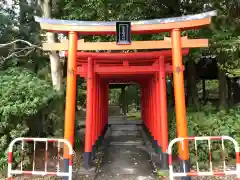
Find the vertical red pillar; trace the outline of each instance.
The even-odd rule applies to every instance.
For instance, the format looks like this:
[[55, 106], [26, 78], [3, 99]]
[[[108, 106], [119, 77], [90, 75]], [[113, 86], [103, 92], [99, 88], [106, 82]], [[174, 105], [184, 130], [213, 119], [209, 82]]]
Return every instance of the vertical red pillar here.
[[101, 81], [99, 76], [99, 93], [98, 91], [99, 100], [98, 105], [99, 103], [98, 108], [98, 134], [97, 138], [99, 142], [99, 146], [100, 144], [100, 139], [99, 141], [101, 126]]
[[149, 131], [147, 123], [147, 120], [146, 113], [147, 115], [146, 110], [147, 112], [146, 103], [146, 93], [145, 88], [146, 90], [146, 84], [143, 82], [141, 82], [141, 117], [144, 124], [144, 129], [148, 134], [149, 136]]
[[107, 98], [107, 91], [106, 93], [107, 89], [107, 85], [105, 81], [103, 83], [103, 114], [102, 129], [102, 135], [101, 140], [104, 136], [105, 132], [105, 124], [106, 120], [107, 116], [106, 118], [106, 114], [107, 110], [106, 112], [107, 107], [106, 100], [107, 102], [106, 96]]
[[98, 141], [98, 137], [99, 133], [98, 135], [99, 129], [99, 77], [97, 74], [96, 79], [96, 88], [97, 86], [96, 91], [96, 113], [95, 111], [96, 115], [96, 135], [95, 139], [97, 142], [97, 147], [99, 143]]
[[101, 82], [100, 77], [98, 77], [99, 83], [98, 87], [99, 85], [98, 97], [99, 95], [99, 100], [98, 105], [99, 103], [98, 108], [98, 135], [97, 139], [99, 140], [101, 128]]
[[149, 82], [148, 93], [148, 99], [149, 103], [148, 108], [149, 108], [148, 112], [149, 120], [149, 124], [150, 128], [151, 136], [153, 136], [152, 125], [151, 113], [150, 110], [152, 110], [151, 95], [151, 78]]
[[108, 106], [107, 101], [108, 103], [108, 97], [106, 96], [108, 96], [107, 92], [108, 94], [107, 89], [107, 84], [108, 83], [104, 82], [104, 115], [103, 124], [104, 128], [103, 132], [105, 132], [106, 121], [107, 117], [107, 110]]
[[[77, 65], [76, 63], [77, 43], [78, 37], [76, 32], [69, 32], [69, 46], [68, 50], [69, 56], [68, 54], [67, 71], [67, 75], [66, 96], [65, 114], [64, 135], [64, 139], [68, 140], [71, 144], [73, 147], [74, 141], [74, 130], [75, 114], [76, 94], [76, 69]], [[68, 147], [64, 145], [64, 169], [67, 173], [68, 172], [69, 162], [69, 160], [72, 161], [72, 157], [69, 157]]]
[[101, 88], [102, 86], [101, 90], [101, 94], [102, 98], [101, 103], [101, 126], [100, 137], [102, 137], [103, 129], [104, 114], [104, 104], [105, 106], [104, 99], [104, 87], [105, 89], [104, 85], [104, 81], [101, 81]]
[[105, 89], [106, 87], [104, 81], [102, 83], [102, 114], [101, 129], [101, 137], [103, 134], [104, 125], [105, 111]]
[[155, 76], [153, 75], [151, 82], [151, 88], [152, 96], [151, 94], [152, 104], [152, 114], [151, 112], [152, 116], [153, 132], [153, 138], [154, 136], [153, 142], [153, 146], [156, 152], [157, 148], [157, 126], [156, 121], [157, 123], [156, 119], [157, 121], [156, 116], [157, 112], [155, 111], [157, 111], [156, 106], [156, 91], [155, 87], [156, 89], [155, 85], [156, 87], [155, 80]]
[[[171, 33], [172, 51], [172, 66], [173, 70], [174, 90], [175, 103], [176, 115], [176, 120], [177, 136], [180, 137], [187, 137], [188, 135], [187, 127], [186, 110], [185, 102], [184, 85], [182, 57], [181, 32], [180, 29], [173, 29]], [[186, 171], [190, 171], [189, 158], [188, 142], [185, 140], [183, 144], [184, 149], [183, 147], [182, 149], [182, 143], [178, 143], [178, 150], [180, 158], [182, 161], [182, 168], [185, 167]]]
[[103, 83], [101, 79], [100, 80], [100, 94], [99, 92], [100, 96], [100, 100], [99, 115], [99, 119], [100, 117], [99, 122], [99, 139], [101, 137], [102, 133], [102, 127], [103, 113]]
[[149, 82], [147, 90], [148, 92], [148, 108], [147, 106], [148, 110], [148, 116], [149, 130], [151, 134], [151, 138], [153, 134], [152, 133], [152, 126], [151, 121], [152, 123], [151, 119], [151, 115], [150, 110], [152, 110], [151, 107], [152, 109], [151, 104], [151, 91], [150, 93], [151, 89], [151, 85], [150, 87], [151, 80], [149, 80], [148, 84]]
[[93, 101], [92, 106], [93, 106], [92, 109], [93, 109], [92, 112], [93, 110], [92, 115], [92, 150], [93, 158], [95, 157], [96, 149], [96, 141], [95, 139], [97, 135], [95, 134], [97, 133], [96, 128], [97, 128], [96, 125], [96, 80], [95, 65], [97, 63], [93, 62], [93, 98], [92, 103]]
[[157, 112], [156, 116], [156, 120], [157, 134], [157, 141], [158, 145], [157, 150], [157, 154], [158, 152], [160, 156], [161, 155], [162, 147], [162, 143], [161, 138], [162, 140], [161, 133], [161, 118], [160, 107], [161, 109], [160, 102], [161, 104], [160, 97], [160, 92], [159, 77], [159, 72], [155, 74], [156, 84], [156, 100], [155, 98]]
[[88, 58], [88, 64], [87, 83], [87, 99], [86, 122], [85, 139], [85, 143], [84, 162], [84, 166], [86, 169], [90, 168], [91, 164], [92, 154], [92, 147], [93, 143], [92, 142], [92, 138], [93, 134], [92, 134], [93, 114], [93, 73], [93, 62], [92, 58]]
[[95, 118], [94, 122], [95, 121], [94, 137], [94, 140], [96, 148], [97, 148], [97, 141], [96, 143], [97, 137], [98, 121], [98, 113], [97, 115], [98, 108], [97, 110], [98, 106], [98, 93], [97, 95], [98, 91], [98, 78], [97, 80], [98, 75], [96, 74], [95, 73], [94, 79], [95, 83], [93, 84], [95, 84], [95, 88], [94, 90], [95, 94], [94, 105], [94, 115], [93, 115]]
[[149, 93], [150, 95], [149, 86], [149, 81], [151, 80], [148, 80], [147, 87], [146, 86], [147, 99], [146, 97], [147, 103], [147, 108], [146, 106], [147, 112], [147, 116], [146, 120], [147, 118], [147, 123], [150, 135], [152, 136], [152, 133], [150, 121], [151, 120], [150, 117], [149, 113], [150, 114], [149, 112], [151, 107], [150, 106], [150, 97]]
[[150, 108], [150, 99], [149, 92], [150, 94], [149, 89], [149, 79], [148, 82], [147, 82], [145, 91], [147, 95], [146, 96], [146, 110], [147, 114], [146, 115], [146, 119], [148, 130], [151, 136], [152, 136], [151, 127], [149, 121], [150, 123], [150, 118], [149, 114]]
[[167, 151], [168, 147], [168, 126], [167, 107], [167, 102], [166, 83], [166, 79], [165, 66], [164, 57], [161, 57], [159, 61], [159, 70], [160, 70], [159, 74], [159, 78], [160, 100], [160, 111], [161, 119], [161, 129], [162, 147], [163, 156], [162, 161], [162, 169], [168, 169], [168, 155]]
[[97, 139], [100, 146], [100, 139], [99, 141], [100, 134], [101, 124], [100, 120], [101, 122], [101, 83], [99, 75], [98, 78], [98, 109], [97, 113], [98, 119], [98, 124], [97, 135]]
[[151, 114], [150, 112], [151, 118], [152, 131], [153, 141], [153, 146], [155, 149], [155, 133], [154, 118], [154, 113], [155, 113], [154, 111], [155, 107], [154, 109], [154, 104], [153, 99], [154, 101], [153, 96], [154, 98], [153, 89], [153, 79], [151, 78], [150, 84], [151, 82], [151, 86], [150, 89], [151, 87], [150, 91], [151, 95], [150, 93], [151, 107]]
[[109, 103], [109, 85], [107, 81], [106, 84], [106, 101], [105, 99], [106, 103], [106, 114], [105, 125], [104, 123], [106, 129], [107, 127], [108, 121], [108, 117]]
[[150, 135], [150, 133], [148, 121], [149, 120], [148, 117], [149, 119], [148, 114], [148, 93], [146, 89], [147, 88], [147, 84], [145, 82], [144, 84], [144, 90], [143, 88], [144, 92], [144, 109], [145, 113], [144, 111], [144, 117], [147, 130]]
[[142, 98], [142, 102], [143, 101], [141, 105], [142, 105], [142, 118], [144, 122], [145, 127], [147, 128], [146, 119], [146, 103], [145, 96], [146, 98], [146, 93], [144, 93], [145, 91], [145, 87], [143, 86], [145, 86], [143, 82], [141, 82], [141, 90], [142, 96], [141, 94]]

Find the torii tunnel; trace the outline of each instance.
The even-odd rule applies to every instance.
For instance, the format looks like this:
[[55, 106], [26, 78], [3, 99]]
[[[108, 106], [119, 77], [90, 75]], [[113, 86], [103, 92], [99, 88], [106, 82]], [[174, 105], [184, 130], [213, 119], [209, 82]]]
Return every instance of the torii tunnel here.
[[[166, 151], [168, 146], [168, 129], [167, 108], [166, 85], [166, 74], [172, 74], [172, 67], [171, 63], [172, 59], [172, 54], [171, 50], [162, 50], [164, 51], [124, 53], [100, 53], [78, 52], [77, 55], [77, 74], [86, 79], [87, 83], [87, 105], [85, 151], [85, 167], [89, 167], [92, 153], [93, 152], [97, 141], [101, 138], [105, 131], [108, 123], [108, 101], [109, 89], [108, 87], [109, 83], [126, 83], [135, 82], [141, 85], [141, 90], [142, 118], [145, 125], [151, 134], [159, 153], [162, 152], [163, 162], [162, 164], [166, 169], [168, 160]], [[188, 49], [184, 49], [182, 52], [183, 56], [188, 55]]]
[[[78, 35], [116, 35], [116, 22], [75, 21], [69, 20], [57, 20], [35, 17], [35, 20], [40, 23], [42, 29], [49, 31], [60, 32], [68, 32], [68, 40], [60, 43], [55, 43], [49, 42], [43, 44], [43, 49], [47, 51], [66, 51], [66, 56], [68, 56], [68, 61], [65, 118], [65, 127], [64, 136], [72, 145], [74, 142], [74, 132], [76, 88], [76, 76], [79, 75], [87, 80], [87, 102], [84, 165], [87, 169], [91, 167], [92, 153], [94, 151], [96, 144], [103, 135], [108, 126], [108, 113], [109, 83], [135, 82], [140, 84], [141, 90], [141, 113], [144, 124], [156, 143], [162, 158], [162, 168], [168, 169], [168, 161], [167, 150], [169, 141], [168, 136], [167, 100], [166, 93], [166, 75], [172, 75], [174, 83], [174, 92], [176, 115], [176, 128], [178, 137], [188, 137], [184, 89], [184, 80], [183, 73], [184, 69], [182, 57], [188, 55], [188, 48], [208, 47], [208, 39], [189, 39], [186, 37], [181, 37], [181, 32], [190, 29], [196, 29], [211, 23], [211, 17], [215, 15], [215, 11], [199, 14], [173, 18], [149, 20], [131, 22], [131, 34], [140, 34], [170, 32], [171, 36], [163, 38], [165, 40], [145, 41], [134, 41], [130, 44], [126, 45], [119, 45], [114, 42], [84, 42], [84, 40], [78, 40]], [[189, 161], [188, 142], [184, 140], [184, 149], [179, 145], [178, 152], [183, 166], [185, 166], [185, 170], [190, 170]], [[103, 50], [107, 51], [118, 50], [145, 50], [150, 51], [140, 52], [95, 52]], [[64, 160], [67, 165], [72, 161], [72, 157], [68, 157], [67, 148], [64, 148]], [[94, 52], [85, 52], [87, 51], [96, 51]]]

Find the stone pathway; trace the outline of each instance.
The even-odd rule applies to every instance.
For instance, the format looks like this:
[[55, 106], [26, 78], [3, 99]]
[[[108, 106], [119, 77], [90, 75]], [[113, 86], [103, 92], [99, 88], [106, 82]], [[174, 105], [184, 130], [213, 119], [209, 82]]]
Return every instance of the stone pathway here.
[[104, 156], [101, 167], [98, 170], [96, 180], [152, 180], [157, 179], [153, 172], [153, 168], [152, 168], [148, 154], [143, 144], [143, 141], [141, 137], [137, 125], [112, 125], [112, 133], [110, 139], [110, 143]]

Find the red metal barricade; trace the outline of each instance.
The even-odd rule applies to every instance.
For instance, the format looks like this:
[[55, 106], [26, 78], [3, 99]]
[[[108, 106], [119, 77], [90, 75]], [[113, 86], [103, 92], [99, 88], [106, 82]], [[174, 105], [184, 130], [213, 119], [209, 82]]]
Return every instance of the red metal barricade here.
[[[194, 137], [176, 138], [172, 140], [169, 144], [168, 148], [169, 162], [169, 176], [170, 180], [172, 180], [176, 177], [197, 176], [219, 176], [236, 175], [238, 180], [240, 180], [240, 149], [238, 144], [237, 141], [232, 138], [228, 136], [205, 136], [203, 137]], [[190, 141], [194, 141], [194, 147], [196, 155], [196, 171], [186, 172], [186, 170], [184, 166], [183, 168], [183, 172], [174, 172], [173, 163], [172, 153], [172, 149], [173, 145], [180, 142], [183, 144], [184, 139], [185, 140]], [[234, 146], [236, 154], [236, 169], [234, 170], [228, 170], [226, 165], [226, 161], [224, 157], [223, 160], [223, 170], [219, 171], [220, 170], [217, 171], [213, 170], [212, 156], [211, 145], [211, 141], [214, 141], [212, 140], [217, 141], [215, 140], [221, 141], [221, 147], [223, 151], [225, 151], [224, 140], [226, 140], [232, 142]], [[198, 149], [197, 142], [200, 141], [207, 141], [208, 143], [208, 149], [206, 149], [209, 153], [209, 171], [200, 171], [198, 159]], [[181, 147], [184, 149], [184, 146]]]
[[[14, 174], [15, 175], [26, 175], [47, 176], [66, 177], [70, 180], [72, 180], [72, 161], [73, 149], [71, 145], [67, 140], [63, 139], [43, 138], [25, 138], [21, 137], [15, 139], [10, 143], [8, 151], [8, 180], [12, 180]], [[24, 150], [24, 146], [26, 142], [33, 142], [33, 157], [32, 170], [30, 171], [23, 170], [23, 159], [20, 163], [20, 169], [18, 170], [14, 170], [12, 169], [13, 155], [13, 147], [17, 142], [21, 142], [21, 147], [22, 153]], [[56, 172], [52, 172], [48, 171], [48, 149], [49, 143], [57, 143], [58, 154], [57, 161], [57, 168]], [[45, 151], [44, 170], [42, 171], [36, 170], [35, 158], [36, 156], [36, 144], [37, 142], [41, 142], [45, 143]], [[68, 147], [69, 157], [71, 157], [69, 160], [69, 165], [68, 172], [60, 172], [60, 149], [61, 143]]]

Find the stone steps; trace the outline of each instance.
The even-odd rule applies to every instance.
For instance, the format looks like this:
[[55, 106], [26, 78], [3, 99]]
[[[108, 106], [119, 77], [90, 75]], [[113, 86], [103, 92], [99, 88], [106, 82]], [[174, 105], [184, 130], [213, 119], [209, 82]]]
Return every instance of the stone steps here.
[[119, 145], [126, 146], [139, 146], [144, 144], [144, 142], [140, 134], [140, 129], [141, 127], [137, 125], [133, 125], [130, 124], [126, 125], [111, 125], [110, 141], [110, 145], [113, 146], [121, 146]]

